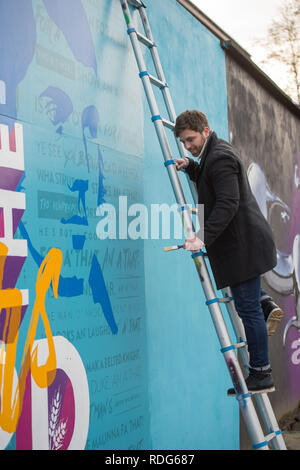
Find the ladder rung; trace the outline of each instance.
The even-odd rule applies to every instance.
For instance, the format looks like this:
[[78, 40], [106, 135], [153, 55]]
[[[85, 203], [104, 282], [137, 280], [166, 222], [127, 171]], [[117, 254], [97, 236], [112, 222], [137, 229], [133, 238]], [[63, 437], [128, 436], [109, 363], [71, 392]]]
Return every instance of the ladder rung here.
[[275, 432], [273, 432], [265, 436], [265, 440], [269, 442], [271, 440], [275, 437], [276, 437], [276, 436]]
[[155, 43], [142, 34], [140, 32], [136, 31], [137, 36], [140, 42], [141, 42], [148, 47], [153, 47]]
[[241, 342], [237, 343], [234, 345], [235, 349], [238, 349], [243, 347], [247, 345], [247, 342]]
[[269, 434], [265, 436], [266, 441], [270, 441], [279, 435], [283, 434], [282, 433], [282, 431], [280, 430], [276, 431], [274, 431]]
[[160, 80], [156, 77], [154, 76], [149, 74], [149, 78], [151, 82], [152, 83], [156, 86], [160, 88], [164, 88], [166, 85], [165, 83]]
[[162, 119], [163, 124], [166, 128], [167, 127], [172, 130], [175, 128], [175, 124], [172, 122], [165, 119]]
[[128, 0], [128, 3], [137, 8], [142, 7], [140, 6], [144, 6], [142, 2], [139, 0]]
[[219, 302], [225, 302], [223, 303], [231, 302], [233, 299], [233, 297], [222, 297], [224, 298], [219, 298]]

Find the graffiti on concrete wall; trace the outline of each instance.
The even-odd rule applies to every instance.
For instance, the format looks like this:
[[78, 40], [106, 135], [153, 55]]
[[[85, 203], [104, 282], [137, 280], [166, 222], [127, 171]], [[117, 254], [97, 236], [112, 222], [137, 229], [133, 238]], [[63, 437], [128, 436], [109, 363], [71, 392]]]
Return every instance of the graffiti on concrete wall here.
[[279, 294], [285, 297], [285, 311], [289, 313], [289, 317], [285, 316], [285, 327], [283, 332], [282, 343], [283, 347], [288, 350], [289, 360], [289, 370], [292, 384], [297, 388], [300, 384], [299, 380], [300, 354], [300, 242], [300, 225], [299, 214], [300, 194], [299, 166], [295, 164], [294, 176], [291, 184], [293, 188], [292, 195], [292, 201], [290, 205], [287, 204], [276, 195], [269, 186], [263, 171], [257, 163], [252, 163], [248, 169], [248, 176], [251, 187], [263, 214], [270, 224], [277, 227], [277, 231], [281, 233], [281, 246], [277, 246], [277, 265], [273, 270], [265, 274], [264, 278], [268, 285]]

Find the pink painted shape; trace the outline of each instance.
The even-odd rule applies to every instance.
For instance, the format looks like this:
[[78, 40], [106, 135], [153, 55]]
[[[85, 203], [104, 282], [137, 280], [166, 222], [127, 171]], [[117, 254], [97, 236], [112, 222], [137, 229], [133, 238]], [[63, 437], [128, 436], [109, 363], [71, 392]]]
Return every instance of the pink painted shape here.
[[32, 412], [31, 389], [31, 374], [29, 373], [26, 380], [26, 385], [25, 390], [22, 410], [16, 431], [16, 450], [32, 450]]
[[16, 148], [15, 131], [15, 127], [13, 127], [12, 131], [10, 133], [9, 137], [10, 149], [12, 152], [16, 152]]

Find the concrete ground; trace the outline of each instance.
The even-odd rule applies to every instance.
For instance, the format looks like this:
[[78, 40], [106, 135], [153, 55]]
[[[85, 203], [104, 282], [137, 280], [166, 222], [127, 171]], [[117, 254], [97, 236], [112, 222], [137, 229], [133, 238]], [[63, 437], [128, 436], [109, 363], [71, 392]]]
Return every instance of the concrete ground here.
[[287, 450], [300, 450], [300, 432], [292, 431], [284, 431], [283, 434], [284, 439], [286, 444]]
[[284, 439], [286, 444], [287, 450], [300, 450], [300, 407], [294, 410], [290, 413], [286, 414], [279, 422], [279, 428], [282, 430]]

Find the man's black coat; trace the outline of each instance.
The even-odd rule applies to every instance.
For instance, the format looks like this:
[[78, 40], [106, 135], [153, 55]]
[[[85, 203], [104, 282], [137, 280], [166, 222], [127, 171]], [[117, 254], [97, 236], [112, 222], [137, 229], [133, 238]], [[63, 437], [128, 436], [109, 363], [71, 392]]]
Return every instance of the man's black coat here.
[[218, 138], [215, 132], [211, 132], [199, 163], [189, 158], [189, 164], [186, 170], [191, 180], [196, 182], [199, 204], [204, 204], [204, 242], [218, 290], [253, 278], [270, 270], [277, 264], [276, 249], [270, 226], [261, 212], [250, 187], [246, 171], [230, 144]]

